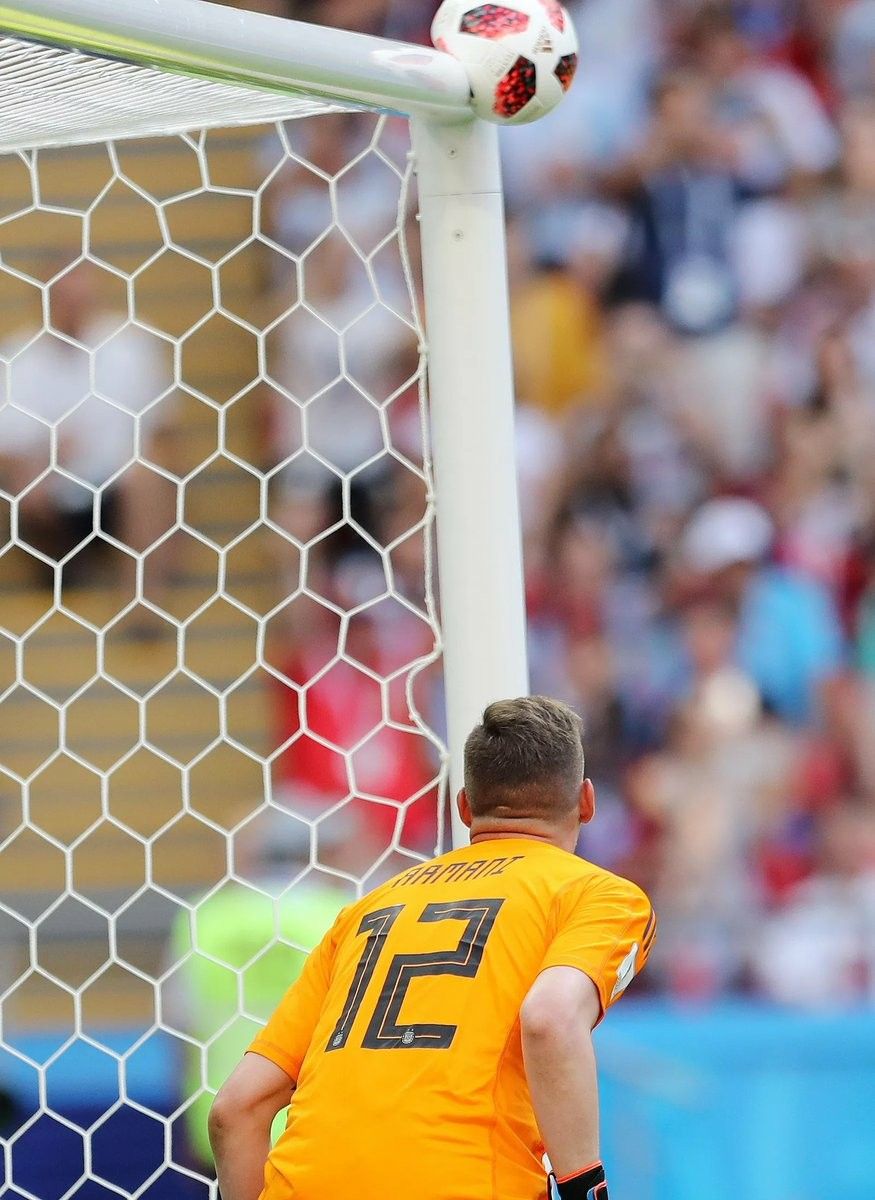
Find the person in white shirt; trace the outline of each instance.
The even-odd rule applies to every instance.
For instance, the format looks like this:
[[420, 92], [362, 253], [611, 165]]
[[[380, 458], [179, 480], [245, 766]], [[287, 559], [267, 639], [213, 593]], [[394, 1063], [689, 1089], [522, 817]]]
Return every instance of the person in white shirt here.
[[752, 949], [751, 963], [755, 979], [761, 991], [771, 999], [800, 1008], [821, 1009], [872, 1003], [875, 998], [875, 817], [868, 807], [848, 802], [821, 817], [819, 859], [815, 873], [801, 885], [788, 903], [763, 921]]
[[87, 547], [106, 542], [100, 535], [107, 534], [139, 553], [149, 549], [174, 521], [176, 485], [144, 464], [143, 458], [167, 468], [175, 407], [171, 344], [131, 321], [127, 314], [102, 311], [97, 297], [95, 267], [82, 261], [57, 277], [48, 287], [49, 322], [39, 330], [21, 330], [0, 347], [0, 484], [17, 502], [19, 539], [53, 561], [62, 561], [70, 583], [90, 557]]

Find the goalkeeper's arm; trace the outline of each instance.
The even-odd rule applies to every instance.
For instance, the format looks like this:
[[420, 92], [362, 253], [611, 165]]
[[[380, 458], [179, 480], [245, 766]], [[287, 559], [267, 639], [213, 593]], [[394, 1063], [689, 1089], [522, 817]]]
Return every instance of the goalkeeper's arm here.
[[594, 984], [586, 975], [572, 967], [552, 967], [541, 973], [523, 1002], [520, 1017], [525, 1070], [537, 1122], [555, 1174], [557, 1193], [561, 1200], [607, 1200], [607, 1190], [599, 1157], [599, 1124], [597, 1078], [591, 1031], [601, 1015], [600, 999]]
[[247, 1053], [219, 1092], [210, 1111], [209, 1132], [222, 1200], [258, 1200], [264, 1187], [264, 1171], [270, 1148], [270, 1134], [274, 1116], [290, 1103], [294, 1084], [286, 1072], [269, 1060], [255, 1053]]

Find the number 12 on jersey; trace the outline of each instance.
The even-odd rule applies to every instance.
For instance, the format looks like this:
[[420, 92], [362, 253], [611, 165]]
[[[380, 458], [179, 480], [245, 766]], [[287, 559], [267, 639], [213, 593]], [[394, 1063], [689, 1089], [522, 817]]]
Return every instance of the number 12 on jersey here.
[[[392, 958], [374, 1010], [362, 1041], [362, 1047], [370, 1049], [449, 1048], [458, 1028], [454, 1025], [421, 1022], [399, 1026], [398, 1019], [410, 983], [417, 977], [447, 975], [473, 978], [481, 965], [484, 949], [504, 899], [493, 898], [428, 903], [418, 918], [419, 924], [463, 920], [466, 924], [458, 944], [451, 949], [417, 953], [397, 954]], [[368, 934], [340, 1017], [329, 1040], [327, 1051], [342, 1049], [347, 1044], [352, 1027], [373, 978], [390, 932], [405, 905], [399, 904], [379, 909], [364, 916], [357, 933]]]

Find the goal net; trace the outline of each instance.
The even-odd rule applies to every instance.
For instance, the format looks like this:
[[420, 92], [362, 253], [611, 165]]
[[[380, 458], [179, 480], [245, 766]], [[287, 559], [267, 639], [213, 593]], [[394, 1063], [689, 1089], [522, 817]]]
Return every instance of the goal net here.
[[[464, 623], [477, 600], [441, 597], [461, 659], [472, 658], [477, 686], [443, 669], [435, 593], [435, 498], [426, 393], [426, 345], [447, 342], [444, 307], [424, 329], [416, 194], [409, 122], [390, 109], [459, 105], [428, 52], [297, 27], [295, 72], [270, 49], [293, 25], [256, 18], [246, 64], [225, 24], [233, 14], [216, 9], [217, 62], [186, 46], [178, 25], [197, 5], [156, 6], [165, 25], [146, 28], [156, 5], [130, 5], [142, 24], [124, 35], [92, 18], [105, 5], [35, 2], [0, 8], [0, 148], [0, 1094], [9, 1196], [182, 1198], [215, 1195], [204, 1123], [212, 1096], [342, 905], [390, 873], [447, 845], [447, 716], [453, 741], [478, 705], [525, 679], [483, 668], [481, 641], [501, 663], [515, 658], [505, 618], [491, 632]], [[477, 575], [466, 534], [446, 508], [442, 576]], [[515, 544], [482, 551], [486, 607], [517, 569]], [[483, 442], [474, 417], [443, 435], [445, 443]], [[515, 522], [513, 483], [493, 477], [505, 521]], [[454, 355], [430, 368], [457, 392]], [[508, 458], [490, 415], [498, 458]]]

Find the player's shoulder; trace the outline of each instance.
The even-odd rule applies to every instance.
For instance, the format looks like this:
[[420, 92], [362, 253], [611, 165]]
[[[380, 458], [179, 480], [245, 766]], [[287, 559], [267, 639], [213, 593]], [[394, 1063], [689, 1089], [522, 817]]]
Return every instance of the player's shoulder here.
[[579, 902], [604, 905], [607, 909], [618, 906], [625, 911], [636, 911], [651, 915], [653, 906], [645, 891], [637, 884], [627, 878], [582, 858], [577, 858], [574, 871], [569, 871], [567, 879], [557, 892], [557, 900], [572, 907]]
[[577, 867], [574, 878], [589, 884], [596, 890], [629, 892], [645, 896], [643, 889], [631, 880], [584, 858], [573, 856]]

